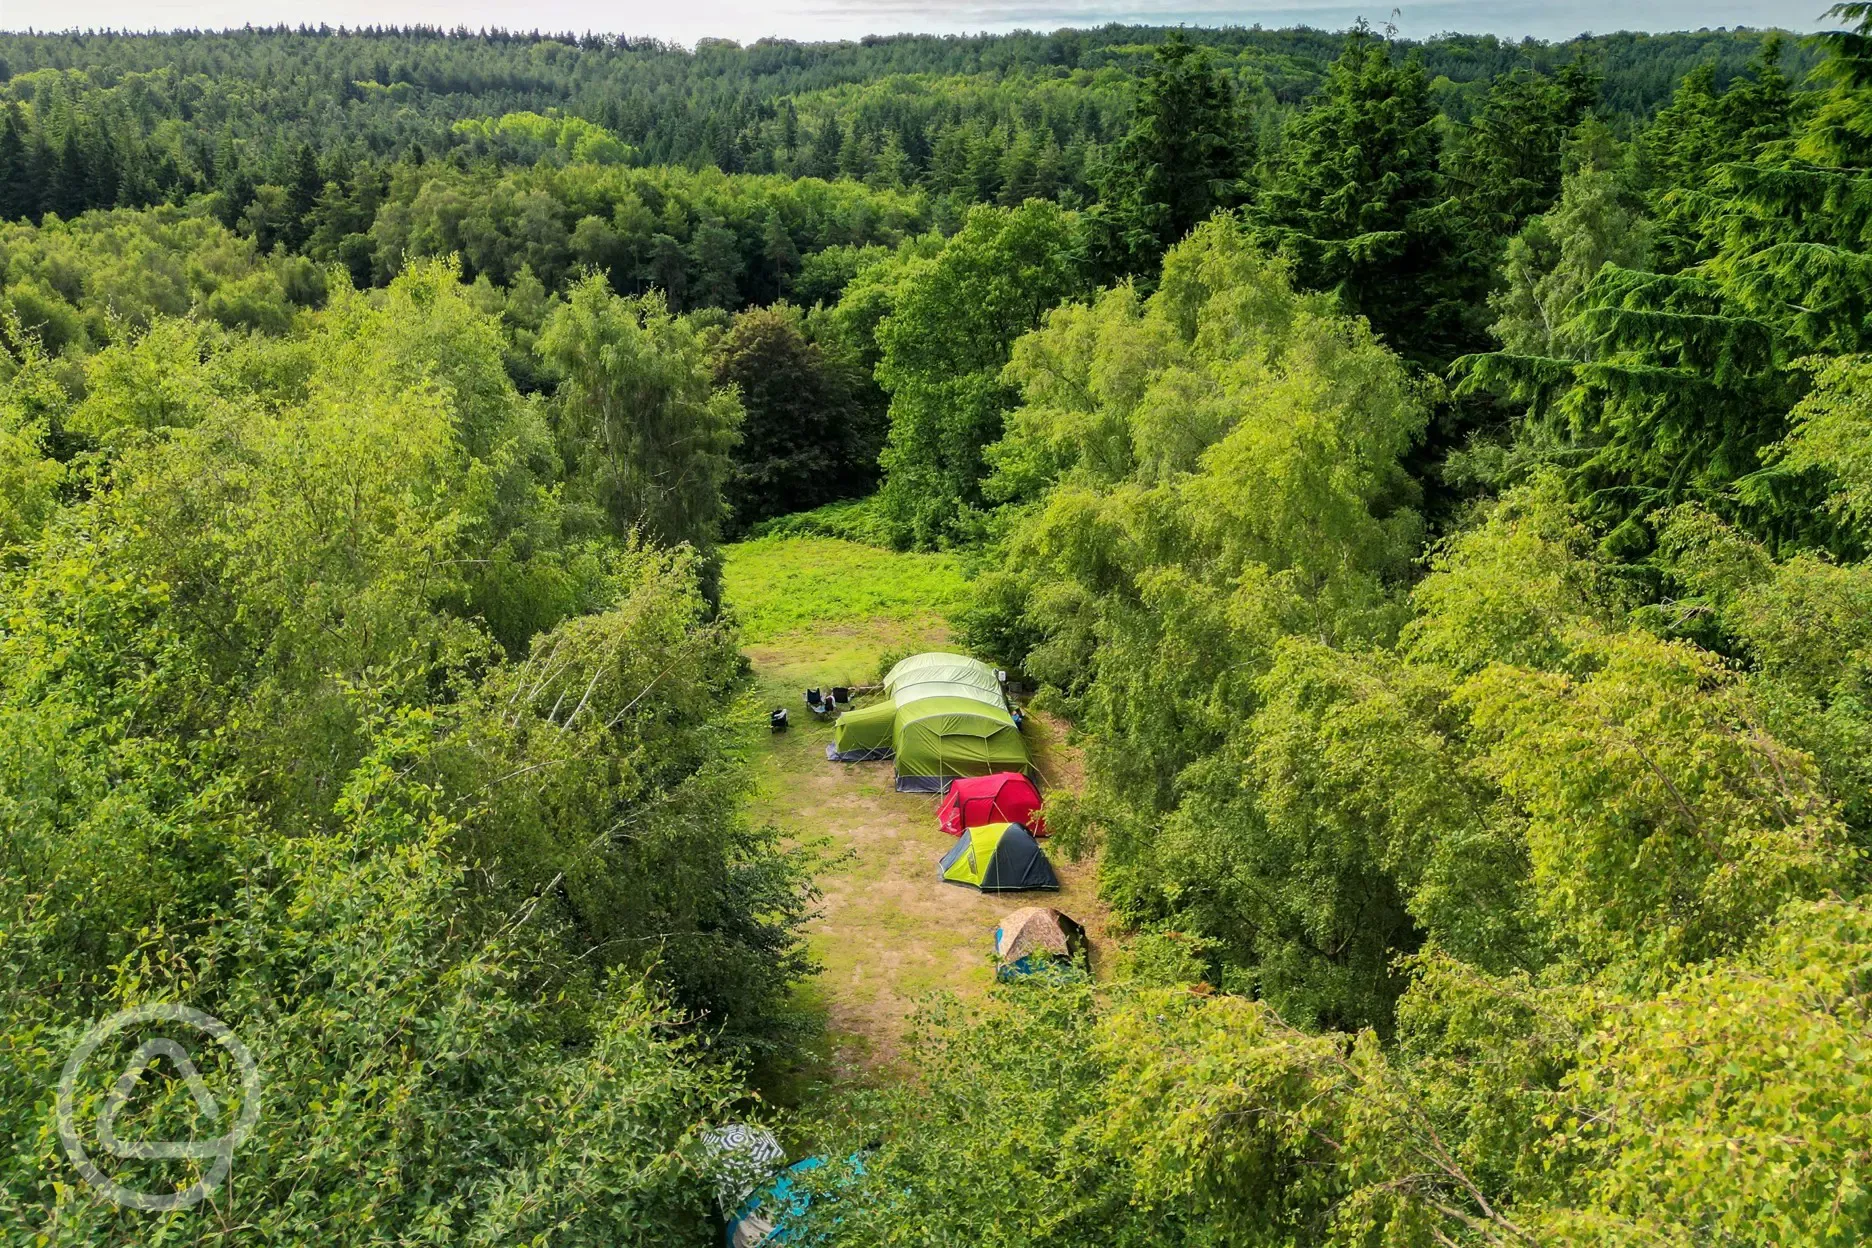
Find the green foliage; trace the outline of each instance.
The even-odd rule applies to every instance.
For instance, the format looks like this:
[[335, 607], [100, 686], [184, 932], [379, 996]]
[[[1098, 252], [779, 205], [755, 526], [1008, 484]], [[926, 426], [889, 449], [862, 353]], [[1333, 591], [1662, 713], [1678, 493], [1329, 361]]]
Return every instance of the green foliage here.
[[[9, 526], [0, 587], [0, 812], [9, 832], [0, 865], [0, 1035], [7, 1050], [0, 1115], [20, 1140], [0, 1179], [7, 1228], [46, 1243], [120, 1242], [158, 1234], [186, 1242], [378, 1242], [386, 1225], [438, 1242], [672, 1243], [708, 1233], [695, 1136], [742, 1094], [731, 1067], [788, 1041], [791, 984], [809, 968], [797, 933], [811, 899], [797, 859], [741, 812], [746, 781], [731, 726], [745, 669], [734, 632], [709, 607], [697, 554], [597, 539], [561, 497], [560, 456], [539, 403], [521, 399], [505, 375], [502, 336], [449, 265], [406, 272], [377, 300], [345, 290], [281, 341], [162, 319], [69, 366], [76, 404], [42, 352], [22, 350], [0, 395]], [[226, 1020], [258, 1056], [266, 1085], [260, 1125], [218, 1201], [161, 1218], [115, 1208], [69, 1180], [47, 1089], [85, 1026], [119, 1007], [153, 1001], [185, 1002]], [[195, 1109], [182, 1083], [162, 1080], [138, 1100], [138, 1134], [184, 1136]], [[136, 1181], [187, 1186], [194, 1162], [157, 1160]]]
[[1013, 210], [979, 208], [971, 212], [964, 228], [933, 257], [910, 262], [899, 275], [888, 315], [877, 325], [878, 381], [890, 395], [890, 429], [882, 460], [886, 478], [880, 501], [898, 542], [927, 546], [966, 531], [968, 510], [981, 503], [982, 449], [998, 438], [1013, 397], [1000, 375], [1015, 339], [1038, 323], [1049, 307], [1082, 287], [1075, 255], [1077, 221], [1051, 204], [1031, 201]]
[[1551, 209], [1560, 192], [1560, 155], [1563, 144], [1598, 97], [1598, 77], [1578, 61], [1550, 77], [1520, 70], [1494, 80], [1482, 110], [1469, 120], [1445, 162], [1452, 186], [1483, 229], [1496, 236], [1511, 233], [1529, 218]]
[[[1120, 982], [1089, 995], [1008, 990], [971, 1020], [933, 1014], [935, 1051], [917, 1055], [930, 1080], [884, 1107], [859, 1193], [841, 1187], [833, 1216], [938, 1242], [1029, 1243], [1096, 1232], [1105, 1242], [1233, 1244], [1488, 1243], [1518, 1240], [1689, 1241], [1715, 1218], [1737, 1243], [1817, 1242], [1851, 1224], [1866, 1199], [1847, 1159], [1864, 1146], [1866, 910], [1831, 894], [1857, 867], [1814, 758], [1775, 739], [1777, 674], [1797, 652], [1828, 672], [1836, 660], [1793, 635], [1747, 679], [1708, 653], [1628, 625], [1618, 582], [1595, 564], [1590, 531], [1550, 475], [1507, 497], [1480, 526], [1451, 542], [1419, 592], [1402, 647], [1346, 652], [1300, 636], [1281, 642], [1247, 732], [1178, 777], [1187, 793], [1212, 764], [1227, 780], [1186, 798], [1153, 839], [1160, 860], [1201, 870], [1201, 888], [1240, 873], [1231, 905], [1207, 908], [1196, 885], [1170, 895], [1203, 953], [1240, 964], [1239, 915], [1256, 916], [1256, 1001], [1237, 994]], [[1771, 561], [1724, 550], [1706, 534], [1693, 565], [1728, 584]], [[1375, 997], [1395, 1035], [1294, 1028], [1283, 1013], [1330, 1025]], [[1187, 830], [1215, 817], [1221, 793], [1256, 819], [1252, 835], [1194, 841]], [[937, 1160], [958, 1155], [992, 1176], [962, 1200]], [[1189, 965], [1164, 977], [1154, 936], [1136, 968], [1154, 979], [1190, 979]], [[1790, 599], [1776, 634], [1813, 605]], [[1094, 784], [1116, 768], [1093, 752]], [[1763, 585], [1752, 606], [1783, 599]]]
[[[1151, 28], [743, 48], [404, 31], [0, 37], [0, 879], [0, 1124], [19, 1145], [0, 1166], [0, 1225], [35, 1242], [682, 1243], [710, 1236], [697, 1134], [749, 1105], [740, 1074], [797, 1053], [812, 889], [803, 852], [748, 820], [743, 643], [833, 645], [851, 620], [884, 620], [883, 649], [956, 619], [965, 645], [1021, 670], [1083, 746], [1084, 782], [1048, 794], [1060, 851], [1093, 853], [1122, 950], [1102, 982], [1007, 984], [979, 1004], [927, 1003], [902, 1082], [833, 1092], [794, 1128], [835, 1162], [813, 1174], [801, 1242], [1182, 1245], [1848, 1242], [1866, 1224], [1868, 918], [1861, 894], [1872, 833], [1872, 519], [1867, 6], [1841, 5], [1812, 93], [1791, 85], [1815, 54], [1755, 32], [1540, 43]], [[262, 1124], [215, 1203], [152, 1221], [89, 1198], [59, 1153], [48, 1086], [89, 1019], [155, 999], [191, 1003], [233, 1023], [267, 1073]], [[140, 1135], [180, 1135], [198, 1112], [176, 1082], [150, 1079], [131, 1112]], [[1493, 322], [1502, 350], [1459, 362], [1457, 407], [1426, 377]], [[194, 1162], [155, 1158], [143, 1177], [183, 1185]], [[1091, 292], [1100, 263], [1139, 280]], [[765, 536], [716, 549], [725, 521]]]
[[210, 220], [168, 209], [90, 214], [68, 223], [50, 219], [44, 226], [0, 224], [0, 301], [51, 354], [80, 354], [144, 330], [155, 318], [199, 312], [226, 326], [280, 332], [289, 326], [298, 307], [323, 303], [324, 291], [304, 291], [297, 304], [280, 278], [283, 267], [263, 262], [253, 246]]
[[829, 537], [860, 544], [883, 547], [889, 545], [888, 528], [877, 506], [877, 499], [875, 495], [861, 500], [831, 503], [807, 512], [798, 512], [764, 521], [752, 528], [748, 535], [750, 539], [769, 537]]
[[9, 383], [0, 394], [0, 561], [14, 547], [35, 538], [56, 509], [59, 488], [65, 476], [65, 467], [49, 455], [49, 440], [69, 401], [43, 354], [30, 339], [23, 337], [14, 321], [7, 326], [11, 334], [27, 342]]
[[1505, 351], [1516, 355], [1552, 358], [1579, 358], [1589, 351], [1588, 343], [1568, 332], [1589, 282], [1609, 263], [1625, 269], [1642, 270], [1648, 267], [1651, 226], [1619, 170], [1587, 165], [1563, 178], [1558, 203], [1549, 211], [1532, 219], [1510, 241], [1502, 267], [1503, 285], [1489, 300], [1499, 318], [1489, 329]]
[[[1105, 839], [1104, 887], [1133, 919], [1176, 912], [1224, 942], [1225, 984], [1254, 966], [1302, 956], [1301, 919], [1262, 885], [1261, 864], [1216, 871], [1245, 846], [1273, 846], [1261, 811], [1243, 802], [1238, 779], [1252, 747], [1244, 729], [1286, 632], [1355, 641], [1386, 639], [1402, 617], [1393, 591], [1420, 534], [1398, 460], [1422, 426], [1424, 408], [1399, 362], [1323, 297], [1294, 294], [1280, 265], [1255, 251], [1232, 223], [1214, 220], [1169, 254], [1158, 291], [1147, 303], [1122, 287], [1088, 307], [1067, 305], [1017, 345], [1009, 372], [1026, 397], [990, 457], [998, 472], [987, 488], [1004, 503], [999, 569], [978, 581], [979, 606], [964, 618], [971, 640], [1074, 696], [1091, 772], [1085, 810]], [[1319, 1013], [1362, 1011], [1343, 1000]]]
[[1583, 680], [1494, 665], [1471, 679], [1457, 695], [1487, 775], [1521, 814], [1537, 913], [1571, 954], [1585, 961], [1672, 965], [1707, 958], [1755, 931], [1790, 897], [1814, 896], [1836, 881], [1843, 827], [1818, 781], [1811, 759], [1769, 737], [1747, 698], [1712, 655], [1637, 635], [1590, 641], [1570, 657], [1591, 672]]
[[[157, 1218], [161, 1234], [194, 1243], [291, 1242], [310, 1234], [338, 1243], [376, 1243], [383, 1225], [420, 1226], [431, 1239], [496, 1243], [548, 1232], [571, 1243], [657, 1243], [702, 1233], [701, 1192], [688, 1160], [697, 1123], [725, 1112], [734, 1085], [690, 1042], [671, 1038], [672, 1011], [628, 980], [542, 1011], [528, 970], [558, 958], [557, 942], [535, 926], [488, 932], [462, 898], [447, 797], [430, 785], [401, 778], [428, 753], [430, 727], [420, 719], [382, 725], [338, 799], [336, 825], [312, 837], [277, 835], [259, 818], [241, 817], [225, 779], [204, 797], [222, 810], [209, 838], [179, 839], [201, 801], [138, 824], [122, 817], [162, 782], [160, 760], [115, 796], [68, 793], [66, 811], [116, 853], [75, 861], [67, 831], [57, 882], [112, 887], [124, 873], [181, 871], [186, 887], [163, 896], [160, 920], [134, 934], [126, 959], [84, 993], [55, 960], [58, 929], [67, 923], [16, 858], [5, 876], [8, 910], [4, 1015], [8, 1051], [0, 1107], [15, 1138], [34, 1142], [10, 1154], [1, 1197], [10, 1230], [48, 1244], [123, 1242], [150, 1234], [152, 1215], [116, 1208], [69, 1181], [47, 1091], [91, 1013], [152, 999], [186, 1000], [230, 1022], [257, 1057], [266, 1082], [256, 1133], [241, 1150], [237, 1182], [210, 1205]], [[136, 1128], [162, 1139], [186, 1136], [195, 1108], [179, 1080], [139, 1096]], [[231, 886], [218, 906], [200, 906], [200, 872], [220, 862]], [[159, 1163], [131, 1181], [189, 1183], [184, 1166]], [[82, 1123], [95, 1117], [102, 1089], [79, 1102]], [[9, 821], [35, 849], [41, 828]], [[83, 741], [103, 749], [108, 729]], [[114, 1045], [97, 1060], [126, 1060]]]
[[726, 510], [721, 492], [744, 413], [735, 392], [717, 388], [701, 342], [691, 328], [671, 316], [659, 295], [627, 301], [614, 294], [603, 280], [593, 275], [580, 284], [548, 323], [539, 343], [542, 354], [562, 377], [556, 404], [562, 440], [615, 534], [637, 533], [660, 543], [688, 542], [704, 549], [716, 539]]
[[1438, 166], [1440, 138], [1424, 68], [1417, 59], [1394, 60], [1390, 45], [1361, 27], [1352, 31], [1322, 93], [1286, 131], [1253, 214], [1261, 241], [1290, 260], [1299, 286], [1336, 292], [1347, 310], [1366, 316], [1382, 336], [1407, 358], [1441, 361], [1457, 353], [1466, 335], [1460, 301], [1465, 280], [1457, 209]]
[[1116, 234], [1106, 245], [1114, 253], [1103, 265], [1117, 272], [1151, 274], [1158, 268], [1163, 252], [1216, 212], [1237, 206], [1244, 198], [1243, 178], [1253, 164], [1253, 143], [1235, 86], [1218, 70], [1205, 50], [1190, 44], [1180, 30], [1158, 47], [1138, 80], [1131, 125], [1112, 152], [1102, 173], [1101, 200], [1107, 216], [1098, 220]]
[[874, 481], [882, 432], [861, 405], [862, 388], [854, 370], [807, 337], [800, 311], [785, 304], [739, 313], [711, 347], [717, 384], [736, 388], [745, 411], [733, 474], [725, 490], [736, 528], [743, 531], [764, 519], [810, 509], [833, 500], [863, 494]]
[[[1776, 328], [1738, 310], [1720, 285], [1701, 278], [1630, 271], [1606, 264], [1577, 299], [1579, 310], [1560, 332], [1586, 342], [1582, 360], [1501, 354], [1459, 360], [1460, 394], [1494, 390], [1530, 405], [1530, 421], [1554, 421], [1569, 449], [1564, 455], [1577, 494], [1590, 500], [1608, 531], [1608, 550], [1627, 556], [1643, 554], [1652, 542], [1646, 519], [1657, 509], [1696, 499], [1732, 515], [1749, 514], [1750, 496], [1736, 492], [1738, 483], [1764, 467], [1764, 451], [1785, 431], [1784, 415], [1794, 396]], [[1750, 518], [1802, 522], [1798, 502], [1767, 496]]]
[[[856, 180], [1016, 205], [1029, 196], [1086, 196], [1097, 152], [1124, 129], [1125, 79], [1165, 42], [1181, 36], [1205, 48], [1263, 109], [1288, 108], [1319, 87], [1339, 40], [1325, 30], [1110, 26], [967, 38], [902, 35], [813, 44], [767, 41], [744, 47], [714, 40], [694, 51], [658, 41], [489, 30], [470, 35], [428, 28], [272, 29], [155, 35], [9, 33], [1, 39], [0, 170], [0, 215], [9, 220], [214, 196], [231, 226], [273, 187], [295, 215], [309, 202], [321, 204], [316, 227], [341, 226], [331, 241], [360, 234], [352, 213], [373, 211], [379, 175], [391, 164], [562, 159], [562, 135], [595, 143], [594, 155], [659, 165]], [[1449, 34], [1412, 46], [1451, 91], [1454, 114], [1491, 79], [1525, 64], [1549, 73], [1584, 54], [1607, 67], [1607, 101], [1622, 117], [1647, 118], [1691, 66], [1709, 60], [1726, 80], [1764, 41], [1761, 32], [1741, 30], [1584, 37], [1557, 44]], [[317, 185], [297, 157], [309, 145], [318, 156]], [[286, 236], [308, 231], [304, 217], [278, 223]]]
[[[1511, 272], [1499, 327], [1507, 352], [1458, 361], [1459, 392], [1504, 396], [1531, 407], [1526, 458], [1565, 465], [1575, 496], [1592, 500], [1612, 552], [1634, 560], [1652, 549], [1654, 512], [1692, 500], [1775, 544], [1823, 542], [1845, 550], [1841, 533], [1817, 517], [1813, 478], [1775, 451], [1807, 381], [1799, 356], [1857, 351], [1864, 345], [1866, 180], [1859, 170], [1815, 167], [1788, 159], [1798, 112], [1776, 65], [1781, 45], [1770, 42], [1753, 74], [1718, 94], [1708, 71], [1693, 74], [1639, 145], [1658, 225], [1648, 230], [1616, 197], [1621, 186], [1596, 174], [1576, 175], [1575, 202], [1524, 235]], [[1639, 227], [1618, 250], [1610, 242], [1630, 223]], [[1659, 273], [1621, 267], [1626, 258], [1658, 266]]]
[[1823, 16], [1851, 23], [1850, 29], [1826, 31], [1812, 40], [1828, 53], [1813, 75], [1827, 84], [1826, 92], [1801, 138], [1798, 151], [1801, 157], [1824, 165], [1863, 167], [1872, 148], [1872, 73], [1867, 72], [1872, 60], [1872, 10], [1857, 1], [1833, 5]]
[[1859, 355], [1814, 362], [1813, 389], [1793, 410], [1790, 433], [1778, 448], [1777, 463], [1787, 471], [1820, 474], [1829, 486], [1830, 504], [1841, 517], [1862, 531], [1872, 522], [1872, 405], [1872, 359]]
[[632, 150], [605, 129], [581, 118], [529, 112], [506, 113], [500, 117], [459, 122], [455, 128], [458, 133], [484, 139], [499, 138], [530, 146], [534, 151], [553, 150], [564, 160], [580, 163], [603, 164], [631, 163]]
[[1872, 707], [1867, 700], [1867, 605], [1872, 586], [1865, 564], [1841, 565], [1809, 553], [1776, 562], [1762, 546], [1707, 513], [1687, 508], [1672, 514], [1661, 531], [1660, 553], [1666, 566], [1686, 592], [1682, 600], [1659, 610], [1665, 620], [1694, 626], [1707, 619], [1715, 625], [1715, 641], [1749, 661], [1749, 679], [1773, 733], [1814, 753], [1829, 791], [1839, 801], [1858, 844], [1864, 846], [1872, 818], [1863, 781], [1872, 774]]
[[1752, 159], [1790, 138], [1794, 102], [1789, 83], [1778, 67], [1782, 46], [1778, 37], [1764, 44], [1751, 78], [1739, 78], [1718, 92], [1713, 65], [1700, 66], [1689, 74], [1641, 138], [1641, 162], [1650, 182], [1651, 205], [1660, 225], [1658, 244], [1660, 259], [1671, 270], [1708, 257], [1712, 249], [1701, 220], [1709, 205], [1707, 182], [1723, 165]]
[[1567, 1088], [1575, 1104], [1553, 1140], [1555, 1151], [1573, 1164], [1568, 1201], [1540, 1218], [1539, 1229], [1566, 1239], [1631, 1244], [1714, 1233], [1737, 1243], [1825, 1243], [1863, 1226], [1871, 1199], [1850, 1157], [1865, 1146], [1868, 1100], [1861, 1040], [1867, 1024], [1868, 916], [1864, 907], [1834, 901], [1792, 908], [1774, 933], [1750, 954], [1689, 977], [1671, 994], [1617, 1008], [1593, 1038]]

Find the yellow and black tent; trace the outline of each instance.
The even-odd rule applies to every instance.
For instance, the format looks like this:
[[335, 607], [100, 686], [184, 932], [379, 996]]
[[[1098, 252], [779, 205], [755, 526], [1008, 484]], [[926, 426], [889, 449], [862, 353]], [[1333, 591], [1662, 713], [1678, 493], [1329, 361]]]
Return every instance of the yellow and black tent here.
[[1017, 823], [999, 823], [968, 829], [943, 858], [940, 867], [941, 878], [948, 882], [973, 886], [984, 892], [1058, 890], [1061, 884], [1046, 856], [1027, 829]]

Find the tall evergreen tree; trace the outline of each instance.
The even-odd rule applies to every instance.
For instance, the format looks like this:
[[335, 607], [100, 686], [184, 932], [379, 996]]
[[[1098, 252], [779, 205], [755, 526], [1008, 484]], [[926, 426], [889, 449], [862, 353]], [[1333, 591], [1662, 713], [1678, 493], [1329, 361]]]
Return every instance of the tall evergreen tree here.
[[839, 160], [844, 141], [837, 115], [826, 118], [817, 131], [812, 145], [796, 172], [798, 176], [830, 179], [837, 176]]
[[43, 129], [36, 129], [28, 156], [28, 196], [32, 202], [28, 211], [35, 220], [45, 213], [56, 210], [54, 201], [59, 167], [58, 156], [52, 148]]
[[1783, 45], [1778, 36], [1767, 39], [1748, 76], [1739, 77], [1720, 93], [1715, 87], [1714, 65], [1706, 63], [1693, 70], [1642, 137], [1639, 148], [1651, 211], [1659, 222], [1658, 261], [1662, 268], [1679, 269], [1711, 257], [1721, 243], [1701, 228], [1711, 213], [1713, 184], [1723, 166], [1756, 158], [1769, 146], [1790, 139], [1794, 104], [1792, 87], [1778, 65]]
[[88, 181], [83, 153], [76, 132], [68, 131], [63, 139], [58, 152], [58, 162], [47, 207], [67, 219], [77, 216], [88, 207]]
[[1365, 315], [1386, 340], [1409, 358], [1439, 365], [1458, 353], [1466, 339], [1462, 298], [1468, 290], [1458, 205], [1449, 198], [1438, 164], [1439, 135], [1425, 71], [1417, 59], [1395, 60], [1387, 43], [1362, 26], [1354, 30], [1316, 102], [1291, 126], [1253, 217], [1257, 237], [1289, 259], [1300, 286], [1337, 292], [1348, 310]]
[[106, 208], [118, 204], [123, 187], [119, 152], [108, 127], [102, 120], [94, 128], [86, 155], [86, 183], [85, 200], [88, 207]]
[[1859, 167], [1872, 166], [1872, 3], [1857, 0], [1836, 5], [1825, 15], [1851, 23], [1850, 29], [1825, 32], [1815, 39], [1829, 54], [1814, 76], [1829, 86], [1800, 144], [1800, 156], [1818, 163]]
[[1470, 122], [1445, 162], [1452, 190], [1479, 225], [1490, 234], [1502, 238], [1553, 206], [1560, 194], [1561, 146], [1598, 97], [1599, 77], [1583, 63], [1574, 62], [1551, 76], [1521, 69], [1503, 76], [1491, 84], [1485, 108]]
[[1163, 253], [1216, 211], [1240, 205], [1247, 194], [1243, 176], [1252, 165], [1253, 142], [1234, 83], [1216, 66], [1208, 49], [1191, 44], [1179, 30], [1158, 46], [1136, 86], [1133, 118], [1129, 129], [1117, 145], [1101, 178], [1102, 223], [1111, 235], [1104, 242], [1104, 267], [1118, 273], [1155, 274]]
[[317, 225], [316, 213], [324, 185], [315, 151], [309, 143], [303, 143], [297, 151], [287, 192], [286, 206], [288, 218], [282, 230], [282, 238], [290, 250], [301, 250]]
[[32, 171], [17, 104], [9, 106], [0, 129], [0, 219], [15, 220], [33, 216], [37, 207], [38, 189], [32, 179]]

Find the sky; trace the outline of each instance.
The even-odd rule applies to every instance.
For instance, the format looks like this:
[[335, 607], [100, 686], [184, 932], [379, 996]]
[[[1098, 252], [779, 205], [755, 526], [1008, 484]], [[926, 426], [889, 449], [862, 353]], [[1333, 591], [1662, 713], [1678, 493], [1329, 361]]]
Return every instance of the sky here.
[[119, 29], [217, 28], [281, 23], [318, 25], [415, 24], [646, 35], [688, 44], [706, 36], [746, 42], [768, 36], [817, 41], [903, 32], [953, 33], [1088, 26], [1114, 21], [1156, 24], [1310, 26], [1340, 30], [1362, 16], [1379, 26], [1390, 20], [1408, 38], [1450, 31], [1560, 40], [1582, 32], [1665, 31], [1741, 25], [1816, 30], [1829, 0], [1455, 0], [1350, 2], [1335, 0], [958, 0], [943, 5], [921, 0], [0, 0], [0, 29], [114, 28]]

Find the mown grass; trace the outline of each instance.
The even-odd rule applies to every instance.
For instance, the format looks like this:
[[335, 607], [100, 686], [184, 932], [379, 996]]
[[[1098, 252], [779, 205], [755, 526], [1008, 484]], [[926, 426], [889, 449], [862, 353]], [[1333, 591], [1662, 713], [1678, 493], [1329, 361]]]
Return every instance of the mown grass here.
[[833, 538], [813, 537], [772, 537], [725, 546], [723, 575], [726, 597], [740, 624], [745, 643], [759, 646], [802, 631], [818, 634], [844, 626], [896, 622], [918, 633], [920, 625], [940, 622], [966, 602], [966, 583], [958, 561], [950, 555], [901, 553]]

